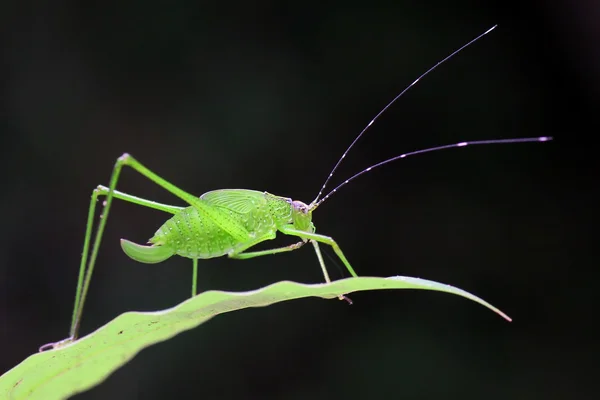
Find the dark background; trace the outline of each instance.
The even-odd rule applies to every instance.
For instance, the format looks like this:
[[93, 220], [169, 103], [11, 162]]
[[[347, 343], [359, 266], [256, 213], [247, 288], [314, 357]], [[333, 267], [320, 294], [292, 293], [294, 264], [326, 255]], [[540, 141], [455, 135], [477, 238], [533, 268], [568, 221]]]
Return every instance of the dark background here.
[[[347, 158], [334, 183], [376, 162], [406, 151], [466, 140], [553, 135], [552, 143], [472, 147], [409, 158], [364, 176], [332, 197], [313, 216], [319, 232], [334, 236], [360, 275], [409, 275], [446, 282], [480, 295], [515, 318], [511, 324], [480, 306], [446, 294], [414, 291], [366, 292], [352, 295], [355, 305], [313, 298], [222, 315], [197, 328], [144, 351], [100, 386], [76, 399], [250, 398], [554, 399], [590, 398], [598, 390], [591, 371], [597, 367], [598, 346], [594, 332], [597, 256], [592, 255], [594, 207], [597, 202], [597, 107], [600, 90], [600, 6], [592, 2], [550, 1], [456, 1], [289, 2], [271, 1], [209, 4], [197, 1], [140, 1], [111, 6], [80, 2], [3, 2], [0, 11], [1, 53], [1, 148], [2, 168], [0, 252], [0, 373], [8, 370], [45, 343], [67, 336], [89, 199], [94, 186], [107, 183], [113, 163], [125, 150], [179, 187], [196, 194], [224, 187], [262, 190], [310, 202], [341, 153], [360, 130], [396, 93], [450, 52], [497, 23], [498, 29], [422, 81], [380, 119]], [[166, 309], [188, 298], [191, 271], [189, 259], [175, 258], [154, 266], [136, 263], [121, 253], [119, 237], [144, 243], [166, 219], [166, 214], [117, 201], [112, 211], [86, 306], [82, 331], [85, 335], [125, 311]], [[239, 261], [225, 258], [201, 261], [199, 289], [250, 290], [284, 279], [306, 282], [323, 281], [311, 247], [289, 254]], [[128, 169], [118, 187], [127, 192], [176, 205], [181, 202]], [[330, 272], [336, 279], [348, 274], [328, 260]]]

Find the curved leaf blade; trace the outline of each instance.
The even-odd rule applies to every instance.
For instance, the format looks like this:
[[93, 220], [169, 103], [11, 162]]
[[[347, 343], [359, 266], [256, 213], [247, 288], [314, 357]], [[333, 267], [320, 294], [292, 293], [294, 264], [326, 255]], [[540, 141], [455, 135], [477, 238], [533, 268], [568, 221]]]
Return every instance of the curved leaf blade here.
[[0, 398], [13, 400], [64, 399], [98, 385], [117, 369], [125, 364], [144, 348], [169, 339], [177, 334], [195, 327], [219, 314], [251, 307], [261, 307], [283, 301], [307, 297], [335, 298], [340, 294], [346, 294], [358, 291], [389, 289], [415, 289], [439, 291], [461, 296], [481, 304], [509, 321], [509, 317], [496, 308], [480, 298], [459, 288], [429, 280], [401, 276], [388, 278], [362, 277], [342, 279], [329, 284], [304, 284], [288, 281], [282, 281], [257, 290], [242, 292], [207, 291], [172, 308], [155, 312], [125, 312], [94, 332], [74, 342], [57, 349], [32, 355], [0, 377]]

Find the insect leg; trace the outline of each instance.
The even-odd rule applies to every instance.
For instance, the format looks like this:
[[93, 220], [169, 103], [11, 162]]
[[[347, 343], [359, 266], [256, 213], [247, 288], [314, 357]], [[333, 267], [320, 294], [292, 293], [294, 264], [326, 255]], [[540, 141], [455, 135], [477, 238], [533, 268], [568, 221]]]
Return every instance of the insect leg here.
[[192, 288], [192, 297], [194, 297], [197, 293], [197, 286], [198, 266], [198, 260], [199, 259], [195, 258], [193, 260], [193, 269]]
[[[298, 249], [306, 243], [303, 239], [302, 241], [283, 247], [260, 251], [250, 252], [244, 252], [244, 251], [233, 253], [229, 256], [230, 258], [241, 259], [247, 259], [260, 256], [276, 254], [291, 251]], [[327, 283], [331, 283], [329, 276], [327, 271], [317, 242], [313, 240], [311, 240], [314, 247], [326, 281]], [[347, 297], [343, 295], [337, 296], [341, 300], [346, 300], [350, 305], [353, 302]], [[252, 243], [253, 245], [257, 243]], [[247, 248], [251, 246], [247, 246]]]
[[357, 275], [352, 267], [344, 255], [337, 243], [331, 237], [314, 233], [304, 231], [293, 228], [290, 224], [289, 226], [284, 226], [280, 228], [280, 231], [285, 234], [300, 237], [304, 239], [309, 239], [313, 241], [320, 242], [330, 245], [353, 277], [357, 277]]
[[290, 245], [277, 248], [259, 251], [246, 252], [247, 249], [257, 244], [267, 240], [273, 240], [276, 236], [276, 232], [271, 232], [260, 237], [239, 245], [233, 252], [229, 254], [229, 258], [240, 259], [247, 259], [256, 257], [281, 253], [295, 250], [299, 248], [306, 243], [304, 240]]
[[[313, 245], [325, 279], [327, 283], [331, 283], [322, 255], [317, 241], [313, 240], [310, 240]], [[349, 298], [344, 295], [339, 295], [338, 298], [340, 300], [345, 300], [350, 304], [352, 304], [352, 302]]]
[[[72, 318], [70, 333], [70, 338], [75, 339], [77, 334], [83, 309], [83, 305], [87, 292], [92, 272], [102, 233], [99, 228], [97, 232], [93, 252], [93, 260], [90, 261], [89, 267], [87, 264], [92, 230], [94, 223], [95, 209], [98, 197], [104, 195], [108, 196], [111, 190], [104, 186], [100, 185], [92, 192], [91, 200], [88, 212], [88, 219], [86, 224], [86, 228], [83, 251], [81, 260], [74, 308]], [[114, 190], [113, 189], [112, 196], [125, 201], [171, 213], [176, 213], [183, 207], [172, 206], [159, 203], [144, 199]], [[100, 223], [103, 229], [108, 217], [108, 200], [107, 198], [104, 214]], [[84, 276], [87, 283], [84, 287]], [[86, 266], [88, 267], [86, 273]]]
[[[184, 207], [168, 205], [145, 199], [118, 191], [114, 189], [113, 194], [115, 198], [146, 207], [151, 208], [173, 214], [175, 214], [184, 208]], [[104, 186], [100, 185], [96, 189], [99, 195], [108, 195], [110, 189]]]
[[[314, 233], [299, 230], [293, 227], [293, 225], [287, 225], [278, 229], [285, 234], [300, 237], [304, 239], [308, 239], [312, 242], [325, 278], [326, 282], [330, 283], [331, 282], [328, 275], [323, 258], [321, 254], [318, 242], [321, 242], [330, 245], [353, 277], [357, 277], [357, 275], [352, 267], [335, 241], [330, 237]], [[343, 295], [337, 296], [341, 300], [345, 300], [352, 304], [350, 299]]]
[[229, 215], [208, 204], [204, 201], [170, 183], [147, 168], [130, 155], [126, 153], [117, 159], [109, 187], [109, 193], [107, 196], [107, 206], [111, 197], [110, 192], [114, 190], [121, 170], [123, 166], [129, 166], [134, 170], [169, 192], [195, 207], [203, 214], [213, 222], [240, 242], [246, 242], [250, 237], [249, 232], [245, 229], [243, 225], [229, 217]]
[[261, 256], [281, 253], [295, 250], [299, 248], [306, 243], [303, 241], [302, 241], [283, 247], [266, 250], [260, 251], [246, 252], [242, 251], [233, 253], [229, 256], [230, 258], [241, 259], [247, 259], [256, 257]]
[[[86, 229], [86, 236], [84, 242], [84, 250], [81, 262], [75, 304], [70, 332], [70, 336], [71, 340], [76, 340], [81, 320], [85, 299], [87, 295], [101, 240], [107, 221], [113, 197], [154, 208], [163, 209], [163, 211], [174, 212], [169, 206], [164, 207], [158, 203], [151, 202], [132, 196], [121, 193], [117, 194], [115, 190], [120, 174], [123, 165], [131, 165], [131, 167], [158, 184], [184, 200], [192, 199], [195, 202], [199, 202], [195, 197], [185, 192], [152, 173], [127, 154], [125, 154], [118, 158], [113, 168], [111, 176], [108, 190], [104, 187], [93, 191], [92, 198], [88, 214], [88, 219]], [[91, 232], [95, 209], [95, 204], [100, 194], [106, 195], [106, 200], [104, 204], [104, 211], [97, 229], [91, 253], [88, 260], [88, 253], [91, 237]]]
[[[69, 339], [74, 340], [76, 339], [77, 331], [80, 323], [81, 315], [80, 309], [82, 308], [82, 288], [84, 280], [84, 276], [86, 275], [86, 268], [89, 251], [89, 247], [95, 213], [95, 208], [98, 197], [98, 192], [95, 188], [92, 193], [88, 214], [82, 255], [81, 259], [76, 292], [75, 302], [73, 311], [69, 337]], [[44, 346], [42, 346], [41, 351]]]
[[[126, 153], [117, 159], [112, 172], [108, 189], [104, 187], [93, 190], [86, 227], [86, 235], [84, 241], [84, 250], [81, 261], [75, 302], [69, 338], [53, 344], [44, 345], [41, 349], [53, 348], [74, 341], [77, 337], [82, 315], [83, 309], [99, 248], [108, 217], [113, 198], [117, 198], [171, 213], [177, 212], [178, 208], [149, 201], [140, 198], [116, 191], [116, 186], [123, 166], [127, 165], [139, 173], [199, 210], [223, 229], [241, 242], [248, 240], [249, 234], [241, 224], [233, 222], [225, 215], [196, 197], [182, 190], [165, 180], [148, 169], [128, 154]], [[91, 233], [95, 211], [95, 204], [100, 194], [105, 195], [104, 210], [94, 238], [91, 254], [88, 253], [91, 240]]]
[[326, 283], [331, 283], [331, 281], [322, 256], [318, 242], [311, 240], [311, 244], [312, 243], [320, 265], [325, 279]]

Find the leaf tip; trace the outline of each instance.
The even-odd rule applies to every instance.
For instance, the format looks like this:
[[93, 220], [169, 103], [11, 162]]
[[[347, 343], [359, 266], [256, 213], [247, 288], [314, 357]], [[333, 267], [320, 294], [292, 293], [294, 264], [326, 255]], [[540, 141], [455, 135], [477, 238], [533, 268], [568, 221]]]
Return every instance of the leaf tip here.
[[507, 321], [510, 322], [512, 322], [512, 318], [508, 316], [508, 315], [501, 311], [497, 309], [496, 312]]

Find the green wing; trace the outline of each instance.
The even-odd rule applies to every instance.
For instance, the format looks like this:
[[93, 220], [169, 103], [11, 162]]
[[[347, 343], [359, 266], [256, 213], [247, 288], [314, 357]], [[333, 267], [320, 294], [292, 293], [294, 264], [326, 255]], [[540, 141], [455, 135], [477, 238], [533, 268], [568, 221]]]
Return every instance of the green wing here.
[[218, 207], [222, 207], [241, 214], [245, 214], [256, 208], [266, 204], [267, 201], [263, 192], [243, 189], [224, 189], [220, 190], [215, 190], [203, 194], [200, 198], [210, 204]]

